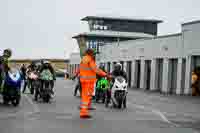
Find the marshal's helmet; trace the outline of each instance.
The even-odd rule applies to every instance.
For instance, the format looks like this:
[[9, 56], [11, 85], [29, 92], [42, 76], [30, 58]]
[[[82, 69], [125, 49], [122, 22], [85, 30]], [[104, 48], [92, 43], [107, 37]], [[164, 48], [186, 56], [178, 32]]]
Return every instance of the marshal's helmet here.
[[94, 56], [96, 55], [96, 50], [90, 48], [88, 49], [87, 49], [85, 53], [89, 55]]

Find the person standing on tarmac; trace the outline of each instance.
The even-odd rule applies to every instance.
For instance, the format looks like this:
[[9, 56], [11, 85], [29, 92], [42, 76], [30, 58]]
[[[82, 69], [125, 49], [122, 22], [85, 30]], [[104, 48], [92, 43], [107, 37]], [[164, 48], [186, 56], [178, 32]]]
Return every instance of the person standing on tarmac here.
[[26, 68], [25, 64], [23, 64], [20, 69], [21, 70], [21, 74], [24, 81], [23, 93], [25, 93], [26, 88], [27, 84], [26, 77]]
[[5, 49], [3, 52], [3, 56], [0, 56], [0, 90], [3, 91], [2, 86], [3, 88], [3, 81], [5, 77], [5, 75], [9, 70], [10, 69], [8, 63], [8, 59], [12, 56], [12, 52], [11, 49]]
[[77, 70], [74, 77], [73, 76], [73, 81], [76, 77], [78, 81], [78, 82], [75, 87], [74, 94], [75, 97], [77, 94], [78, 89], [80, 93], [80, 97], [81, 95], [81, 89], [80, 76], [80, 69], [77, 69]]
[[96, 54], [94, 50], [92, 49], [87, 49], [84, 56], [81, 61], [80, 66], [80, 80], [82, 89], [80, 111], [80, 118], [90, 118], [93, 116], [89, 115], [89, 111], [91, 104], [92, 94], [94, 90], [94, 85], [96, 81], [96, 74], [100, 75], [101, 76], [111, 78], [110, 75], [107, 74], [100, 69], [97, 68], [95, 60], [95, 54]]
[[200, 67], [197, 67], [197, 69], [196, 67], [192, 73], [192, 79], [191, 77], [192, 81], [192, 86], [191, 84], [192, 90], [192, 96], [200, 96]]
[[[28, 81], [27, 85], [28, 83], [28, 88], [29, 88], [32, 95], [34, 94], [34, 92], [32, 84], [33, 80], [29, 78], [30, 73], [36, 70], [37, 66], [36, 66], [35, 62], [32, 61], [31, 63], [27, 68], [26, 72], [28, 77], [27, 78], [27, 83]], [[23, 94], [26, 90], [26, 89], [25, 87], [23, 90]]]

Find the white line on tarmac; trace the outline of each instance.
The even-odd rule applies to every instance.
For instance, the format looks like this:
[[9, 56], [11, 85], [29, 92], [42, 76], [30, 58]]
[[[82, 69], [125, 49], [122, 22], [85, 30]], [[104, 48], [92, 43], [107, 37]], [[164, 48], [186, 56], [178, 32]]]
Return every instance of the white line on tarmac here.
[[167, 117], [160, 111], [159, 110], [147, 107], [145, 107], [142, 105], [134, 104], [131, 100], [131, 104], [137, 108], [145, 110], [148, 110], [157, 115], [161, 117], [163, 121], [168, 123], [177, 127], [178, 127], [180, 126], [176, 124], [167, 119]]

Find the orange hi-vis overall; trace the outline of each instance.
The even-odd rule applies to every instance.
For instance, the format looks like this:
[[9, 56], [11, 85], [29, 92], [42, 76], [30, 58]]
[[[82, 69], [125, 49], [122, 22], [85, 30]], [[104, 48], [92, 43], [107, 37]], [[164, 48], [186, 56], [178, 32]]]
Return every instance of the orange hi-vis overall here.
[[83, 57], [80, 64], [80, 78], [82, 89], [81, 99], [80, 112], [80, 116], [89, 116], [89, 112], [88, 109], [91, 104], [92, 94], [94, 90], [94, 85], [96, 81], [96, 74], [99, 74], [101, 76], [106, 76], [106, 73], [101, 70], [97, 68], [95, 60], [91, 57], [91, 56], [87, 55]]

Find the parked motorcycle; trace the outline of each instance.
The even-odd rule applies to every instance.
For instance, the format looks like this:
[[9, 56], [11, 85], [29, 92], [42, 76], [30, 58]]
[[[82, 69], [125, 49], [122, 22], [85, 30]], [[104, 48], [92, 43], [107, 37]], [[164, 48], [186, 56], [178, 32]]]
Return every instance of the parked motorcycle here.
[[3, 93], [2, 91], [3, 99], [3, 103], [5, 104], [9, 104], [11, 102], [14, 106], [18, 106], [20, 102], [21, 96], [21, 90], [22, 78], [20, 74], [20, 71], [16, 68], [11, 68], [11, 70], [6, 74], [5, 79], [3, 82]]
[[122, 108], [122, 104], [124, 108], [126, 108], [127, 94], [128, 93], [127, 88], [128, 84], [127, 84], [125, 79], [121, 76], [119, 76], [115, 78], [114, 83], [111, 90], [112, 94], [111, 92], [111, 99], [112, 107], [120, 109]]

